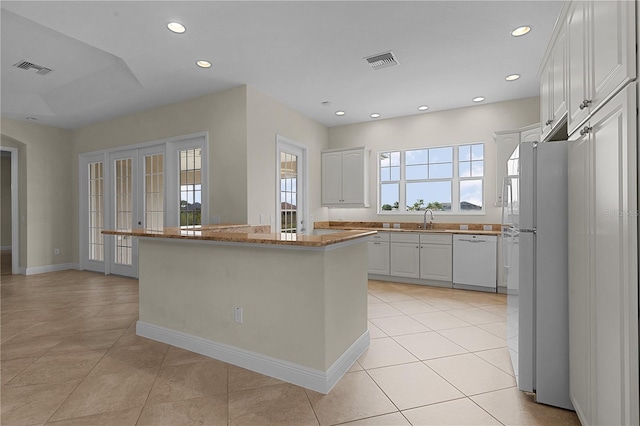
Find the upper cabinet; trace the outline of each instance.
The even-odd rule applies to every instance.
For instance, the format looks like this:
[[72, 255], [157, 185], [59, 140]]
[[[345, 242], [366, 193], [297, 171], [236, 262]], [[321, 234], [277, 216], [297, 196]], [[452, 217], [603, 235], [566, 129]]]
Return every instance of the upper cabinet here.
[[607, 100], [611, 98], [627, 83], [636, 77], [635, 47], [636, 29], [636, 2], [621, 0], [617, 1], [572, 1], [566, 19], [568, 60], [567, 77], [569, 92], [567, 101], [568, 115], [568, 134], [570, 135], [584, 123], [590, 115], [599, 109]]
[[567, 90], [566, 67], [567, 61], [566, 34], [564, 30], [560, 30], [557, 34], [551, 48], [545, 58], [540, 71], [540, 113], [542, 138], [545, 139], [562, 121], [567, 111]]
[[369, 187], [368, 182], [369, 158], [370, 150], [363, 147], [344, 150], [322, 151], [322, 205], [333, 207], [369, 207]]

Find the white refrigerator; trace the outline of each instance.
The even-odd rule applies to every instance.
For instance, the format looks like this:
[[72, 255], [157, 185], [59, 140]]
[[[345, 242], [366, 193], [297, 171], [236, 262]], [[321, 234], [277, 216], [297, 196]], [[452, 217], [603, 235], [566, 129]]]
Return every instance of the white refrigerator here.
[[520, 391], [536, 392], [536, 402], [573, 410], [569, 397], [569, 354], [567, 238], [567, 141], [542, 143], [532, 142], [522, 142], [511, 159], [511, 170], [515, 161], [518, 174], [506, 177], [503, 193], [503, 228], [505, 268], [508, 297], [508, 344]]

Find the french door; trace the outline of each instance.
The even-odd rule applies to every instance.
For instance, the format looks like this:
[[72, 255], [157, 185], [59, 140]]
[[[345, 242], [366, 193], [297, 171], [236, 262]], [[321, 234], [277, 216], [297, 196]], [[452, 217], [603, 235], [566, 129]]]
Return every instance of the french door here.
[[306, 149], [295, 143], [278, 136], [277, 143], [277, 167], [278, 173], [277, 208], [279, 220], [277, 227], [280, 233], [293, 234], [305, 234], [307, 226], [305, 217], [306, 195]]
[[101, 232], [107, 228], [125, 232], [137, 228], [162, 230], [165, 220], [165, 145], [140, 149], [123, 150], [107, 154], [91, 155], [83, 158], [81, 162], [82, 177], [81, 192], [83, 196], [81, 202], [84, 213], [81, 218], [82, 224], [82, 264], [84, 269], [126, 276], [138, 277], [138, 250], [137, 237], [104, 235]]
[[138, 253], [137, 238], [122, 236], [102, 235], [103, 230], [129, 231], [138, 228], [160, 231], [166, 226], [199, 226], [207, 220], [207, 180], [207, 135], [195, 134], [155, 143], [145, 143], [143, 147], [126, 147], [107, 152], [80, 154], [80, 259], [82, 269], [134, 277], [138, 276]]
[[[159, 146], [142, 149], [136, 149], [116, 152], [110, 155], [111, 179], [111, 193], [110, 223], [113, 229], [120, 231], [129, 231], [135, 228], [143, 228], [149, 230], [161, 230], [164, 225], [165, 199], [164, 195], [165, 179], [164, 166], [165, 146]], [[138, 277], [138, 240], [129, 236], [117, 236], [111, 236], [110, 273], [134, 277]]]

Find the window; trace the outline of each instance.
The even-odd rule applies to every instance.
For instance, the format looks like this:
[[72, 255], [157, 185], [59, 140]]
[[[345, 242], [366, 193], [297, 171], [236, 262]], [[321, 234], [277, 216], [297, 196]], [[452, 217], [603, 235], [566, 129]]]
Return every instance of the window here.
[[463, 213], [483, 210], [484, 143], [462, 145], [380, 152], [379, 157], [379, 212], [409, 212], [429, 209], [454, 213]]
[[202, 152], [201, 148], [191, 148], [179, 151], [180, 159], [180, 226], [194, 226], [202, 224]]

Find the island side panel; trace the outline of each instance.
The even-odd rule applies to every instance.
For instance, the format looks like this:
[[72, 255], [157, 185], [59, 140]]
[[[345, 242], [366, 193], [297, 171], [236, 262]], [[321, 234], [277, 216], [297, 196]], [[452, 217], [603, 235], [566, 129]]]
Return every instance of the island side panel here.
[[[187, 243], [174, 240], [156, 239], [141, 239], [139, 252], [140, 282], [140, 321], [298, 364], [303, 366], [325, 371], [325, 340], [324, 257], [327, 252], [304, 250], [221, 245], [209, 243]], [[234, 323], [233, 307], [243, 307], [243, 324]]]
[[358, 339], [367, 332], [368, 327], [367, 320], [368, 265], [367, 240], [363, 238], [363, 242], [327, 251], [325, 258], [325, 275], [326, 289], [325, 293], [326, 325], [326, 367], [328, 368]]

